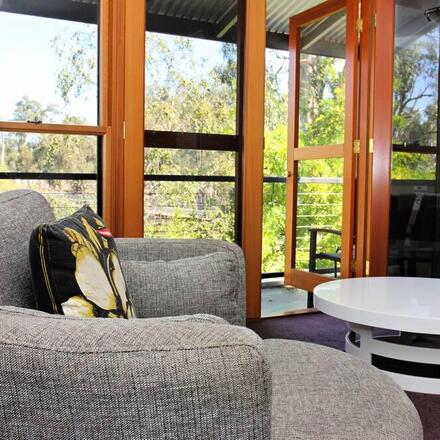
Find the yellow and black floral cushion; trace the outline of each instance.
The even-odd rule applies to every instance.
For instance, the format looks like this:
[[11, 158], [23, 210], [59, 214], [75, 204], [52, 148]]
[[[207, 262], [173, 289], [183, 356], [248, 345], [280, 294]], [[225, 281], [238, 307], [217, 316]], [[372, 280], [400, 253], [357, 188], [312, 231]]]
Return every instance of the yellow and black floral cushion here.
[[134, 311], [126, 290], [126, 286], [118, 257], [115, 243], [111, 233], [102, 220], [90, 207], [85, 206], [71, 216], [50, 224], [43, 224], [36, 228], [31, 235], [29, 251], [34, 293], [38, 310], [75, 317], [93, 317], [130, 318], [134, 317]]

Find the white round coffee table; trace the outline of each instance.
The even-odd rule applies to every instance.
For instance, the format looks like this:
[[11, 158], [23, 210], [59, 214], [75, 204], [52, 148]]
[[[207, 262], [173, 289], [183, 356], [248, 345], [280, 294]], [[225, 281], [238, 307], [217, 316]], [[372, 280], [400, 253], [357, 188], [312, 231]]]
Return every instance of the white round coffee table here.
[[405, 390], [423, 393], [440, 394], [440, 279], [390, 277], [372, 278], [356, 278], [333, 281], [319, 285], [314, 289], [315, 305], [319, 310], [329, 315], [347, 321], [348, 330], [345, 340], [345, 351], [350, 353], [378, 367], [388, 374]]

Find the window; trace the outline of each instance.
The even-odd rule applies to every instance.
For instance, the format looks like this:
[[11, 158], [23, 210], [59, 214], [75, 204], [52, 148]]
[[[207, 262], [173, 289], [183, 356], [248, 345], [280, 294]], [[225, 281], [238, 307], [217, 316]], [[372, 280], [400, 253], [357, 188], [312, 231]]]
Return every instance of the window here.
[[396, 2], [395, 8], [394, 73], [393, 108], [393, 147], [392, 160], [388, 270], [389, 275], [433, 277], [440, 277], [438, 261], [438, 236], [440, 216], [439, 208], [440, 174], [440, 160], [439, 147], [440, 137], [438, 108], [439, 100], [439, 72], [440, 34], [438, 22], [428, 20], [425, 11], [438, 6], [436, 1], [415, 1], [410, 3]]
[[241, 140], [240, 125], [241, 99], [239, 49], [240, 36], [239, 3], [243, 1], [231, 0], [224, 2], [207, 1], [190, 4], [176, 0], [167, 3], [147, 2], [146, 39], [145, 156], [145, 228], [145, 235], [161, 237], [214, 238], [239, 241], [239, 173]]
[[288, 76], [289, 60], [287, 51], [268, 48], [266, 52], [266, 93], [265, 126], [264, 190], [262, 272], [268, 274], [279, 274], [284, 272], [285, 229], [286, 207], [287, 144], [288, 83]]
[[98, 126], [98, 1], [80, 2], [65, 0], [56, 3], [46, 0], [35, 2], [18, 2], [6, 0], [0, 3], [0, 56], [3, 62], [0, 74], [0, 118], [2, 122], [0, 134], [0, 190], [31, 188], [44, 194], [52, 204], [57, 217], [65, 216], [86, 202], [96, 210], [101, 210], [101, 167], [102, 131]]

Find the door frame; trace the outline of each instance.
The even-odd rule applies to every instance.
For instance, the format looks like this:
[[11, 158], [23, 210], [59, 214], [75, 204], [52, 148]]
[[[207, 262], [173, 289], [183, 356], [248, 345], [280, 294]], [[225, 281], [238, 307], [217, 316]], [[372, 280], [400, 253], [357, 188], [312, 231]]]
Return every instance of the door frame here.
[[[341, 276], [345, 278], [350, 277], [352, 273], [353, 246], [354, 240], [355, 186], [357, 155], [353, 150], [353, 143], [357, 136], [357, 120], [356, 116], [358, 95], [358, 64], [359, 34], [356, 28], [358, 16], [358, 3], [351, 0], [329, 0], [323, 3], [292, 17], [289, 26], [289, 88], [288, 145], [288, 172], [287, 179], [285, 263], [285, 283], [310, 291], [320, 284], [331, 279], [295, 268], [296, 216], [298, 165], [298, 160], [317, 159], [323, 159], [339, 157], [344, 159], [343, 177], [342, 238]], [[308, 24], [344, 9], [346, 10], [346, 42], [345, 93], [345, 125], [344, 144], [340, 145], [299, 148], [298, 143], [299, 104], [300, 28]]]
[[370, 230], [370, 237], [375, 237], [369, 241], [369, 276], [387, 276], [388, 258], [389, 221], [390, 209], [391, 185], [392, 134], [394, 63], [394, 40], [395, 0], [381, 0], [380, 7], [376, 4], [375, 17], [376, 32], [380, 37], [380, 43], [374, 46], [375, 51], [374, 58], [381, 61], [374, 63], [374, 78], [380, 78], [380, 81], [374, 81], [373, 112], [373, 121], [372, 136], [374, 140], [374, 150], [372, 162], [371, 193]]

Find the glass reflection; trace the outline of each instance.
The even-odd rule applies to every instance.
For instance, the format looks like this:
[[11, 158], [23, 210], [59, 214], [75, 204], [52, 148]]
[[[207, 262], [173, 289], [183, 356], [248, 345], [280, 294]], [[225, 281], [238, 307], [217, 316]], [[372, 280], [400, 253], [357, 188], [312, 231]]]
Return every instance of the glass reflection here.
[[439, 71], [440, 29], [438, 21], [440, 14], [436, 9], [438, 2], [396, 0], [394, 90], [392, 185], [391, 196], [389, 254], [389, 274], [403, 276], [440, 277], [439, 250], [440, 226], [439, 219], [440, 193], [439, 156], [438, 151], [440, 130], [438, 109], [439, 95]]

